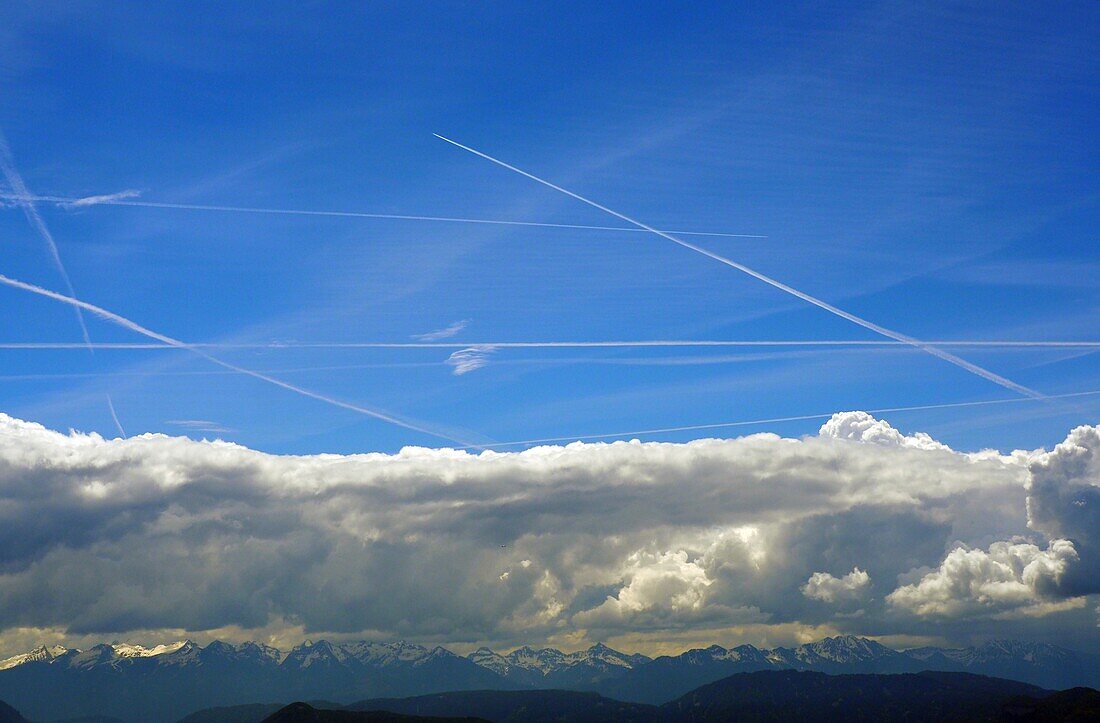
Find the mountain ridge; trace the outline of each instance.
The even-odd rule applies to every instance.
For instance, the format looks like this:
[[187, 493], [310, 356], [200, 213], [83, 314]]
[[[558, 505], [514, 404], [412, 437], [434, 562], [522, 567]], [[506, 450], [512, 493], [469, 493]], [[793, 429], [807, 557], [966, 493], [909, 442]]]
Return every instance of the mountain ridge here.
[[968, 648], [920, 648], [898, 651], [867, 638], [838, 636], [790, 648], [761, 649], [747, 644], [730, 648], [714, 645], [656, 658], [620, 652], [603, 644], [568, 653], [552, 648], [521, 647], [504, 654], [482, 647], [464, 656], [440, 646], [431, 648], [411, 642], [355, 642], [307, 641], [285, 653], [264, 644], [214, 641], [203, 647], [188, 640], [148, 648], [123, 643], [99, 644], [86, 650], [38, 648], [0, 663], [0, 696], [33, 718], [73, 718], [90, 715], [110, 715], [127, 720], [173, 720], [200, 708], [280, 700], [329, 700], [344, 703], [366, 698], [394, 698], [467, 690], [503, 690], [560, 689], [596, 693], [625, 702], [662, 704], [706, 684], [743, 672], [790, 670], [837, 674], [903, 674], [931, 670], [978, 673], [1058, 689], [1080, 686], [1100, 687], [1100, 657], [1040, 643], [996, 641]]

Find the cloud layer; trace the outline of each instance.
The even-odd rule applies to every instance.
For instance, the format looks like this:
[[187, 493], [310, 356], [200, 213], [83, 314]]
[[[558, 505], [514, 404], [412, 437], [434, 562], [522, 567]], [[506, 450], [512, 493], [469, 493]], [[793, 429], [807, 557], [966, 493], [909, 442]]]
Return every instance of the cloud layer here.
[[1051, 452], [959, 454], [925, 435], [904, 435], [883, 421], [855, 411], [834, 416], [816, 436], [792, 440], [768, 434], [676, 444], [625, 442], [544, 447], [513, 454], [408, 448], [396, 454], [273, 456], [232, 444], [152, 434], [117, 441], [78, 433], [63, 434], [0, 414], [0, 632], [0, 642], [31, 630], [116, 637], [143, 630], [225, 631], [403, 637], [440, 641], [508, 643], [608, 639], [707, 639], [718, 631], [780, 641], [810, 629], [965, 641], [969, 635], [1042, 635], [1096, 647], [1096, 614], [1083, 596], [1095, 593], [1099, 430], [1082, 426]]

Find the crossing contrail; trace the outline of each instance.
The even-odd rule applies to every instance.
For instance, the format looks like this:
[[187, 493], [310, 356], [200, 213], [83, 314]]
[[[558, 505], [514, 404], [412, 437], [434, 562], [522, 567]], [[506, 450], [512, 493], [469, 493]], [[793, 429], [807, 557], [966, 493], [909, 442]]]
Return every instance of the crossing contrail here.
[[[477, 224], [614, 232], [638, 233], [646, 231], [639, 228], [494, 219], [436, 216], [294, 209], [175, 203], [137, 200], [118, 194], [111, 194], [81, 198], [50, 195], [36, 195], [24, 192], [25, 188], [15, 193], [0, 193], [0, 199], [22, 203], [48, 203], [67, 208], [76, 208], [95, 205], [256, 214], [354, 218], [384, 220]], [[767, 238], [767, 235], [755, 234], [677, 230], [673, 232], [681, 235], [738, 238]]]
[[112, 397], [108, 394], [106, 397], [109, 411], [112, 419], [116, 427], [122, 438], [126, 438], [127, 435], [119, 419], [113, 404]]
[[[352, 342], [264, 342], [242, 343], [200, 342], [188, 343], [189, 347], [236, 349], [460, 349], [473, 346], [522, 349], [571, 348], [663, 348], [698, 347], [912, 347], [908, 342], [880, 340], [610, 340], [606, 341], [483, 341], [461, 342], [384, 342], [380, 341]], [[1052, 341], [1005, 340], [936, 340], [923, 343], [940, 347], [1090, 349], [1100, 348], [1100, 341], [1056, 340]], [[85, 349], [87, 344], [73, 342], [0, 342], [0, 349], [47, 350]], [[92, 342], [93, 349], [133, 350], [177, 348], [167, 344], [116, 342]]]
[[[61, 259], [56, 242], [34, 204], [34, 196], [29, 191], [15, 166], [13, 156], [2, 130], [0, 130], [0, 169], [13, 193], [1, 195], [5, 199], [15, 201], [20, 205], [28, 221], [45, 243], [50, 253], [56, 268], [62, 278], [69, 296], [76, 298], [76, 293], [68, 273]], [[91, 351], [91, 340], [80, 308], [74, 309], [86, 345]]]
[[219, 366], [266, 382], [289, 391], [338, 407], [353, 411], [408, 429], [444, 439], [472, 448], [479, 446], [443, 432], [409, 422], [382, 411], [353, 404], [306, 389], [265, 374], [232, 364], [211, 355], [192, 345], [149, 329], [129, 319], [87, 302], [28, 283], [0, 275], [0, 284], [52, 299], [89, 312], [109, 322], [172, 347], [187, 350]]
[[989, 381], [1028, 397], [1043, 398], [1042, 394], [924, 342], [866, 320], [792, 287], [746, 266], [634, 219], [482, 152], [438, 134], [433, 134], [439, 139], [562, 193], [624, 221], [747, 274], [765, 283], [869, 330], [897, 341], [913, 346]]
[[[812, 414], [707, 424], [665, 427], [625, 432], [574, 436], [537, 438], [519, 441], [503, 442], [466, 447], [463, 449], [490, 449], [502, 447], [606, 439], [642, 435], [727, 428], [831, 418], [836, 412]], [[1017, 397], [1004, 399], [884, 408], [863, 410], [870, 414], [878, 414], [1010, 404], [1050, 400], [1079, 398], [1100, 395], [1100, 389], [1082, 392], [1048, 395], [1041, 398], [1029, 397]]]

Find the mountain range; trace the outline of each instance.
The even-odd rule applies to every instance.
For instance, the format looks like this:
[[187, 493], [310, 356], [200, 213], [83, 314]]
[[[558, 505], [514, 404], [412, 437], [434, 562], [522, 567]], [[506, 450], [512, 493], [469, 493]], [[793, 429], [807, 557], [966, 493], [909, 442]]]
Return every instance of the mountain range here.
[[202, 647], [188, 640], [149, 648], [121, 643], [97, 645], [84, 650], [45, 646], [0, 662], [0, 698], [36, 721], [108, 715], [124, 721], [173, 721], [202, 708], [274, 701], [329, 700], [342, 705], [366, 698], [397, 698], [455, 691], [558, 689], [592, 692], [620, 701], [658, 705], [672, 701], [703, 685], [740, 673], [790, 670], [837, 674], [890, 674], [935, 671], [976, 673], [1030, 683], [1049, 690], [1080, 686], [1100, 687], [1100, 657], [1040, 643], [995, 641], [967, 649], [926, 648], [898, 651], [866, 638], [841, 636], [791, 648], [760, 649], [748, 644], [729, 649], [717, 645], [657, 658], [622, 653], [601, 644], [576, 652], [522, 647], [503, 655], [483, 647], [463, 657], [441, 647], [430, 648], [406, 642], [306, 642], [285, 653], [260, 643], [229, 644], [218, 640]]

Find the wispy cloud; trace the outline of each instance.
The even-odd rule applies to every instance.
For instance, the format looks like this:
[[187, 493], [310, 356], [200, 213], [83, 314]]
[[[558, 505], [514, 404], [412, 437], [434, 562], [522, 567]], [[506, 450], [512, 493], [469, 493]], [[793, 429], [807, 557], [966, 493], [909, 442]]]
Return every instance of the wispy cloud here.
[[294, 393], [412, 430], [461, 444], [475, 446], [444, 431], [408, 421], [387, 412], [354, 404], [312, 391], [259, 372], [224, 361], [205, 352], [194, 346], [152, 330], [122, 316], [87, 302], [28, 283], [0, 275], [0, 284], [25, 291], [85, 310], [111, 323], [173, 347], [187, 350], [219, 366], [260, 380]]
[[[22, 209], [28, 221], [45, 243], [49, 251], [55, 266], [63, 281], [68, 294], [75, 299], [76, 293], [67, 271], [61, 259], [56, 242], [34, 204], [33, 197], [15, 166], [13, 156], [3, 131], [0, 129], [0, 169], [13, 193], [8, 199], [17, 202]], [[91, 349], [90, 337], [80, 307], [74, 307], [75, 312], [85, 344]]]
[[475, 346], [453, 352], [445, 362], [452, 366], [453, 374], [457, 376], [472, 372], [489, 364], [489, 358], [495, 349], [489, 346]]
[[453, 337], [465, 329], [469, 324], [471, 320], [466, 319], [456, 321], [444, 328], [422, 334], [412, 335], [411, 338], [425, 342], [437, 341]]
[[140, 196], [140, 191], [131, 189], [127, 189], [116, 193], [101, 195], [95, 195], [73, 199], [72, 201], [61, 202], [56, 204], [64, 208], [80, 208], [98, 205], [108, 205], [123, 200], [135, 198]]
[[922, 341], [879, 325], [840, 309], [818, 298], [794, 288], [744, 265], [650, 226], [482, 152], [438, 134], [432, 134], [441, 140], [530, 179], [649, 232], [749, 275], [775, 288], [801, 299], [830, 313], [883, 336], [915, 347], [987, 380], [1025, 396], [1043, 398], [1042, 394]]
[[164, 424], [180, 427], [192, 431], [220, 434], [236, 432], [237, 431], [212, 420], [166, 420]]

